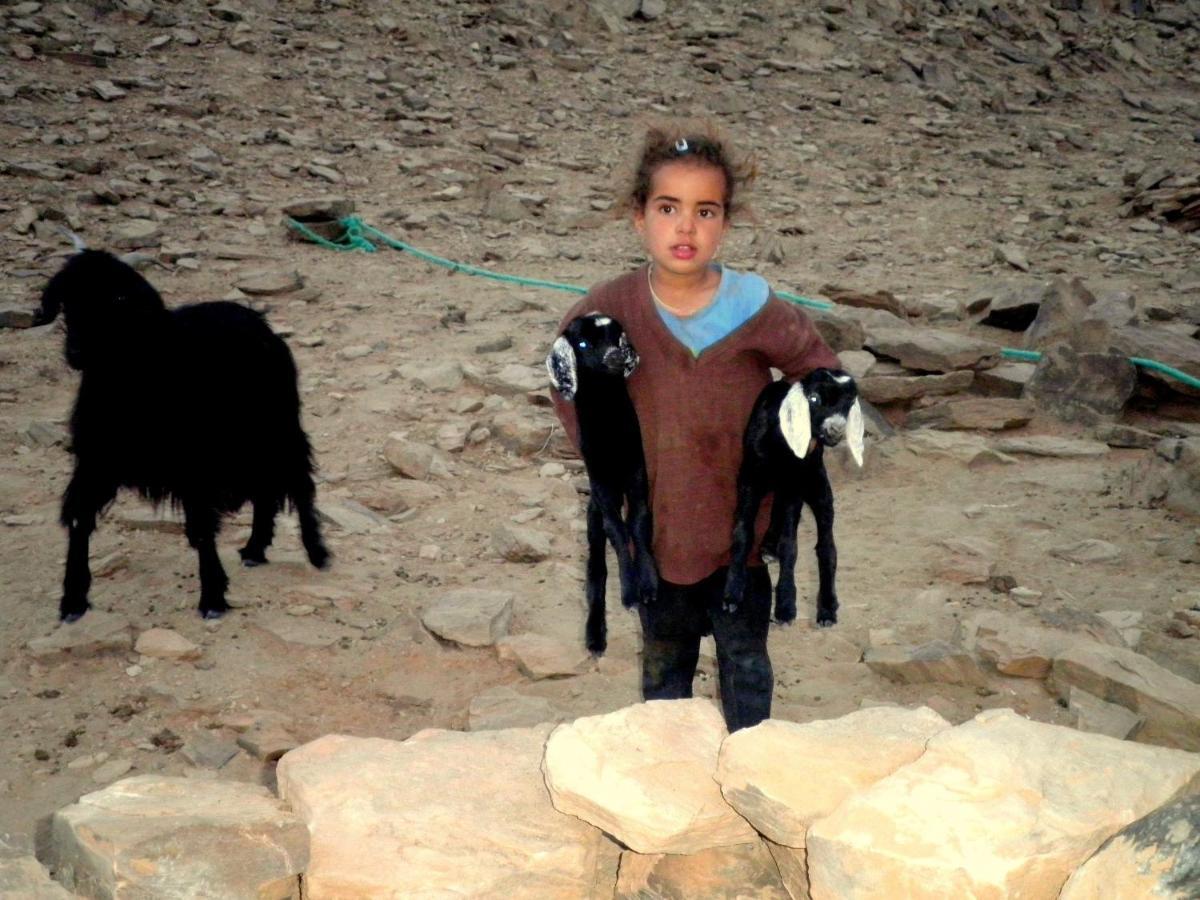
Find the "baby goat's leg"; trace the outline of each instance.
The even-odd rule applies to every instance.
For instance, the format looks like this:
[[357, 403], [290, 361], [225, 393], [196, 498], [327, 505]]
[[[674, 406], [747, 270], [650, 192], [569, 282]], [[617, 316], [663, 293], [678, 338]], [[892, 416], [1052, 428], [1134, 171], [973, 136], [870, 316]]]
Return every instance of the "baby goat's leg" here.
[[92, 579], [88, 561], [89, 535], [94, 531], [98, 514], [116, 495], [116, 486], [110, 481], [84, 468], [77, 467], [64, 494], [61, 512], [61, 521], [68, 530], [68, 550], [59, 615], [62, 622], [73, 622], [82, 617], [90, 607], [88, 596]]
[[838, 601], [835, 586], [837, 555], [833, 532], [834, 518], [834, 503], [832, 490], [825, 469], [821, 465], [811, 481], [805, 499], [812, 510], [817, 532], [817, 541], [815, 547], [818, 567], [819, 581], [816, 622], [819, 627], [829, 627], [837, 623]]
[[603, 654], [607, 646], [606, 623], [606, 600], [605, 596], [607, 576], [605, 533], [602, 510], [593, 495], [587, 506], [587, 535], [588, 545], [586, 594], [588, 609], [585, 633], [585, 641], [588, 651], [596, 655]]
[[185, 500], [183, 505], [185, 516], [185, 530], [189, 543], [198, 552], [201, 595], [198, 610], [204, 619], [220, 618], [229, 608], [225, 597], [228, 584], [228, 579], [220, 561], [216, 547], [216, 538], [219, 528], [219, 515], [215, 509], [203, 503]]
[[796, 600], [795, 567], [797, 559], [797, 531], [803, 502], [793, 490], [779, 490], [775, 495], [771, 519], [776, 538], [775, 546], [779, 563], [779, 573], [775, 593], [775, 619], [781, 623], [790, 623], [796, 618]]
[[723, 596], [723, 610], [734, 613], [745, 594], [748, 558], [753, 544], [755, 524], [760, 507], [768, 487], [747, 462], [743, 462], [738, 479], [730, 564]]
[[275, 518], [279, 505], [273, 495], [259, 495], [253, 499], [253, 521], [251, 534], [246, 545], [239, 550], [243, 565], [249, 567], [267, 563], [265, 552], [273, 540]]
[[632, 474], [628, 496], [628, 521], [634, 549], [638, 600], [643, 603], [650, 603], [655, 600], [658, 588], [658, 577], [652, 550], [652, 516], [650, 507], [647, 475], [644, 468], [639, 468]]
[[630, 533], [622, 517], [624, 495], [612, 485], [593, 480], [591, 487], [591, 502], [595, 502], [601, 514], [604, 532], [614, 549], [617, 559], [622, 601], [624, 606], [629, 607], [636, 605], [638, 597], [633, 578], [633, 562], [630, 551]]

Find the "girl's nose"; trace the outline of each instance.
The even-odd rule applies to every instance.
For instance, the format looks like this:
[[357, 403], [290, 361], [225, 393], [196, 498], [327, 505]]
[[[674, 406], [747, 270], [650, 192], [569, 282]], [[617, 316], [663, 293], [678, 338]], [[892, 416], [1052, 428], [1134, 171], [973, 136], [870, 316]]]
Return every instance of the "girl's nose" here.
[[695, 222], [693, 217], [686, 215], [680, 215], [677, 220], [677, 231], [684, 233], [692, 233], [695, 229]]

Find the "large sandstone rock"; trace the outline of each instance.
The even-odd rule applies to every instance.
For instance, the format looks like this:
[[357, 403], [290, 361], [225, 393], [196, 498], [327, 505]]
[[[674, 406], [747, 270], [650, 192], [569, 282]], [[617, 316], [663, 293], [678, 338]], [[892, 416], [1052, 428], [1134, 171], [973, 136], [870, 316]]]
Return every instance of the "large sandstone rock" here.
[[582, 718], [555, 728], [547, 743], [543, 771], [556, 808], [592, 823], [639, 853], [696, 853], [709, 848], [756, 841], [756, 832], [724, 800], [713, 777], [722, 740], [727, 734], [721, 714], [707, 699], [697, 699], [645, 702], [605, 715]]
[[1030, 900], [1052, 900], [1075, 868], [1110, 835], [1165, 802], [1200, 785], [1200, 755], [1131, 743], [1026, 720], [1010, 710], [989, 710], [969, 722], [931, 737], [924, 756], [845, 801], [832, 815], [815, 823], [808, 832], [808, 861], [813, 897], [846, 900], [867, 898], [1021, 897]]
[[1095, 646], [1079, 643], [1062, 649], [1055, 657], [1048, 684], [1062, 699], [1069, 699], [1071, 686], [1075, 686], [1107, 702], [1118, 704], [1144, 717], [1145, 722], [1134, 735], [1135, 740], [1200, 752], [1200, 685], [1179, 676], [1134, 651], [1117, 647]]
[[610, 896], [616, 873], [616, 848], [596, 829], [553, 808], [538, 769], [550, 724], [531, 728], [466, 733], [426, 729], [404, 742], [330, 734], [290, 752], [280, 761], [277, 773], [280, 795], [295, 808], [311, 832], [311, 861], [304, 881], [307, 900], [354, 900], [383, 897], [492, 897], [521, 898]]
[[309, 836], [303, 822], [264, 787], [240, 782], [202, 780], [144, 774], [116, 782], [53, 814], [45, 856], [57, 879], [76, 892], [89, 897], [181, 900], [197, 896], [299, 898], [299, 875], [305, 871], [309, 857]]
[[986, 679], [972, 656], [964, 648], [943, 640], [934, 640], [918, 646], [890, 645], [868, 648], [862, 660], [871, 670], [892, 681], [903, 684], [938, 683], [972, 686], [984, 686]]
[[1193, 900], [1200, 895], [1200, 795], [1193, 795], [1165, 805], [1127, 826], [1107, 841], [1070, 877], [1059, 896], [1060, 900], [1104, 900], [1141, 897], [1169, 900]]
[[789, 895], [782, 882], [779, 870], [762, 839], [751, 843], [708, 849], [695, 854], [663, 854], [643, 855], [628, 851], [622, 854], [614, 900], [684, 900], [688, 898], [703, 898], [707, 900], [741, 900], [752, 897], [756, 900], [788, 900]]
[[911, 710], [898, 707], [877, 707], [861, 710], [837, 719], [802, 723], [770, 720], [728, 736], [722, 745], [715, 777], [726, 800], [761, 833], [775, 843], [801, 848], [810, 823], [833, 812], [843, 800], [922, 755], [928, 739], [951, 725], [930, 708]]

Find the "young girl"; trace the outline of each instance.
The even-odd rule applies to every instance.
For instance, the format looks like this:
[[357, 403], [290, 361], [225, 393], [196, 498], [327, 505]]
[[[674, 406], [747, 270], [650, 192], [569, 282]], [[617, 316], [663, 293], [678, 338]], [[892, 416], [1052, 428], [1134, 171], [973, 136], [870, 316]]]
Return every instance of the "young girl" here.
[[[712, 632], [716, 645], [722, 707], [730, 732], [769, 718], [774, 682], [767, 644], [771, 597], [770, 582], [757, 551], [769, 517], [769, 503], [761, 510], [746, 597], [733, 614], [721, 609], [729, 556], [742, 437], [754, 401], [775, 368], [794, 381], [818, 367], [838, 367], [838, 361], [800, 309], [774, 296], [760, 275], [736, 272], [714, 262], [735, 210], [735, 194], [753, 178], [753, 168], [737, 158], [725, 140], [711, 130], [668, 125], [649, 129], [625, 201], [649, 259], [648, 265], [597, 286], [565, 315], [558, 331], [579, 314], [598, 311], [620, 320], [641, 361], [627, 385], [639, 418], [650, 485], [654, 554], [661, 582], [656, 601], [639, 607], [643, 636], [642, 689], [645, 700], [691, 697], [701, 637]], [[573, 407], [554, 394], [556, 409], [570, 437], [578, 445]]]

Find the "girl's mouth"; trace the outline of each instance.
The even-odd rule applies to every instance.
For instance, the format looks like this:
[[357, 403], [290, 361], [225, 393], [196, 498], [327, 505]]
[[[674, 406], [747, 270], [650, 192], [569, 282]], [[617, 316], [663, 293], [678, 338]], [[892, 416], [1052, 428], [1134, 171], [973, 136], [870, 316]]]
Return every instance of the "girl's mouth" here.
[[691, 260], [696, 254], [696, 247], [689, 245], [675, 245], [670, 248], [671, 253], [676, 259], [685, 260]]

